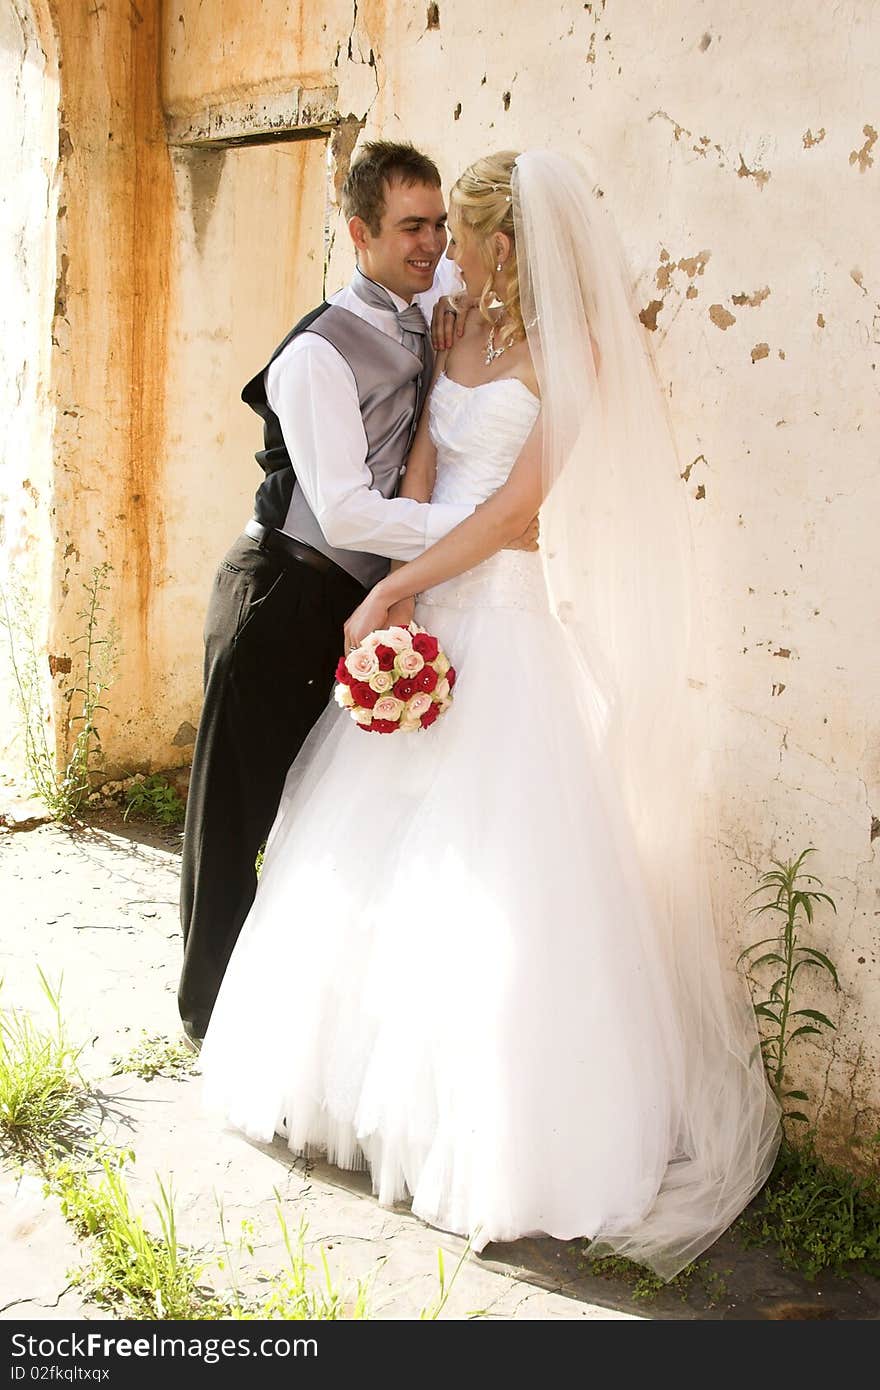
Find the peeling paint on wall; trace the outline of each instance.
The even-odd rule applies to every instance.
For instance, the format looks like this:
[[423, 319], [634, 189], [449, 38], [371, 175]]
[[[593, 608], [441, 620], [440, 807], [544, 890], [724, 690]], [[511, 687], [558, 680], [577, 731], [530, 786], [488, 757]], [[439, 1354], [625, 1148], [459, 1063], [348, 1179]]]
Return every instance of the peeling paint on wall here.
[[769, 297], [770, 293], [769, 286], [750, 294], [744, 293], [737, 293], [732, 296], [733, 305], [742, 306], [757, 307]]
[[758, 168], [749, 168], [746, 164], [742, 154], [739, 155], [740, 162], [737, 172], [738, 176], [742, 178], [749, 178], [754, 180], [760, 188], [764, 187], [771, 177], [770, 171]]
[[865, 173], [869, 168], [873, 166], [874, 160], [870, 152], [877, 140], [877, 131], [870, 125], [866, 124], [863, 128], [863, 134], [867, 137], [862, 147], [858, 150], [853, 150], [849, 156], [849, 162], [851, 166], [857, 164], [861, 173]]
[[708, 311], [710, 320], [720, 329], [725, 330], [736, 322], [736, 317], [729, 311], [720, 304], [713, 304]]

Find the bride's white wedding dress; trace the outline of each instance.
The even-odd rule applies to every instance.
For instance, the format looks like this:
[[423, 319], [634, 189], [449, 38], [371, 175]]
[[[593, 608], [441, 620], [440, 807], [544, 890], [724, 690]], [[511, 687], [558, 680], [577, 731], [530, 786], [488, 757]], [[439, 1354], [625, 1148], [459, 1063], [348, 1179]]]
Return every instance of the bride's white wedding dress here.
[[[415, 619], [437, 636], [459, 673], [452, 708], [428, 731], [388, 737], [369, 736], [331, 702], [290, 772], [266, 852], [257, 896], [229, 965], [201, 1054], [206, 1104], [248, 1135], [265, 1142], [281, 1132], [295, 1152], [323, 1151], [341, 1168], [368, 1167], [383, 1205], [411, 1195], [413, 1212], [437, 1227], [474, 1236], [474, 1246], [540, 1232], [565, 1239], [636, 1228], [654, 1203], [679, 1144], [687, 1059], [661, 944], [640, 879], [629, 831], [600, 747], [601, 710], [565, 631], [549, 607], [541, 554], [504, 550], [470, 572], [421, 595]], [[470, 389], [441, 374], [429, 402], [431, 435], [438, 449], [435, 500], [480, 503], [503, 483], [536, 419], [540, 404], [522, 383], [508, 378]]]

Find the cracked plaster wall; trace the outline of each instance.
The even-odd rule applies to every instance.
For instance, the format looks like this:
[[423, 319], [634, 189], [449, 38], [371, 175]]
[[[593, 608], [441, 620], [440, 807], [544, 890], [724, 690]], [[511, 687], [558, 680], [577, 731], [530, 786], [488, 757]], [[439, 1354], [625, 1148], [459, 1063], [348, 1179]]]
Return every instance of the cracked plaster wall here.
[[[360, 139], [380, 134], [411, 139], [435, 155], [447, 184], [462, 166], [483, 151], [542, 143], [588, 157], [618, 225], [673, 410], [700, 564], [713, 677], [713, 721], [720, 768], [719, 902], [732, 944], [760, 934], [741, 906], [771, 854], [783, 856], [815, 843], [814, 866], [838, 901], [838, 918], [821, 913], [813, 938], [841, 967], [842, 992], [835, 997], [818, 981], [804, 1003], [826, 1009], [840, 1026], [833, 1044], [803, 1042], [796, 1071], [820, 1103], [826, 1148], [859, 1163], [877, 1126], [880, 890], [872, 838], [880, 828], [880, 745], [876, 731], [880, 668], [872, 605], [880, 479], [876, 425], [880, 347], [880, 263], [874, 229], [880, 167], [875, 144], [880, 115], [872, 76], [880, 59], [880, 26], [869, 3], [719, 6], [694, 0], [479, 7], [457, 0], [426, 4], [283, 5], [223, 5], [222, 14], [189, 0], [166, 8], [165, 95], [172, 109], [198, 108], [209, 97], [280, 90], [293, 79], [337, 85], [337, 109]], [[343, 226], [331, 218], [330, 289], [347, 277], [352, 260]]]
[[[66, 175], [71, 195], [59, 238], [70, 254], [69, 293], [92, 299], [92, 319], [74, 370], [87, 430], [81, 461], [106, 460], [102, 484], [84, 501], [72, 487], [59, 504], [59, 544], [73, 526], [84, 557], [108, 548], [123, 562], [132, 683], [114, 692], [113, 756], [168, 766], [182, 757], [173, 733], [198, 715], [203, 605], [216, 561], [233, 536], [256, 481], [254, 423], [238, 400], [238, 388], [291, 320], [320, 293], [317, 260], [328, 255], [328, 290], [348, 276], [352, 256], [333, 202], [355, 142], [379, 134], [411, 139], [436, 156], [445, 182], [481, 151], [542, 143], [588, 157], [617, 223], [674, 416], [699, 562], [711, 660], [713, 731], [720, 762], [718, 895], [731, 944], [759, 935], [742, 906], [766, 860], [816, 844], [815, 868], [838, 901], [838, 918], [821, 913], [812, 939], [838, 962], [843, 989], [836, 997], [817, 981], [805, 1003], [827, 1010], [840, 1026], [833, 1043], [804, 1041], [795, 1074], [819, 1100], [826, 1149], [859, 1163], [878, 1124], [878, 882], [873, 839], [880, 829], [879, 663], [872, 606], [880, 477], [876, 443], [880, 309], [880, 263], [876, 238], [879, 23], [870, 2], [719, 6], [708, 0], [615, 0], [535, 6], [400, 3], [183, 0], [145, 8], [151, 48], [138, 81], [106, 78], [99, 53], [134, 55], [138, 27], [124, 7], [60, 3], [74, 56], [89, 57], [76, 105], [82, 163]], [[256, 151], [167, 150], [159, 128], [251, 102], [281, 103], [293, 89], [334, 94], [341, 126], [324, 171], [324, 140], [278, 147], [259, 164]], [[147, 249], [139, 277], [146, 330], [130, 312], [123, 340], [152, 347], [140, 414], [122, 429], [127, 447], [114, 449], [114, 418], [144, 351], [117, 361], [94, 309]], [[70, 216], [87, 217], [94, 256], [86, 274], [82, 232], [74, 259]], [[107, 133], [118, 110], [128, 113], [125, 139], [107, 160]], [[140, 180], [139, 240], [119, 232]], [[146, 523], [124, 497], [124, 488], [147, 495]], [[98, 420], [108, 378], [117, 404]], [[75, 336], [59, 336], [59, 353], [75, 352]]]

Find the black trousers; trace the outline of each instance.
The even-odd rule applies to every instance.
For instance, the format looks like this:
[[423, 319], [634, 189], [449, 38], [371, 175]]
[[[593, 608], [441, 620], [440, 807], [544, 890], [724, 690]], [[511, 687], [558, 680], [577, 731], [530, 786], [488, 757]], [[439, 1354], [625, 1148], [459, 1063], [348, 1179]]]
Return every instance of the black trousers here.
[[337, 567], [329, 574], [266, 550], [244, 535], [234, 543], [216, 574], [205, 626], [204, 704], [195, 746], [186, 815], [182, 864], [181, 905], [184, 957], [178, 995], [181, 1018], [190, 1034], [204, 1036], [226, 966], [257, 889], [255, 858], [273, 822], [289, 766], [327, 702], [343, 643], [343, 623], [365, 595], [363, 587]]

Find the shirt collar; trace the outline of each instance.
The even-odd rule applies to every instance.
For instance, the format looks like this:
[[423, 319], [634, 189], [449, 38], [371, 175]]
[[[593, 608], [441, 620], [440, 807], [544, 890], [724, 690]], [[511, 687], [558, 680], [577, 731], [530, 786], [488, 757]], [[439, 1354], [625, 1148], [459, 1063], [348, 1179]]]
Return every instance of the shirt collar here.
[[[380, 286], [389, 296], [397, 311], [400, 312], [410, 307], [406, 300], [402, 298], [386, 286]], [[353, 285], [359, 276], [366, 280], [371, 280], [356, 266], [351, 284]], [[381, 312], [390, 312], [390, 310], [378, 310]], [[370, 282], [378, 285], [380, 282], [372, 281]]]

